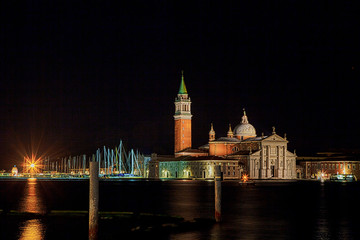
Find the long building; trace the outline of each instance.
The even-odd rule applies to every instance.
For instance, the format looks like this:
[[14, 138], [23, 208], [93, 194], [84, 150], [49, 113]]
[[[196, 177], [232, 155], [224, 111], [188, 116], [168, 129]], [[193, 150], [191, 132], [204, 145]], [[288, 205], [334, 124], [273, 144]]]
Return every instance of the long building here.
[[317, 179], [322, 176], [326, 179], [330, 178], [331, 175], [336, 174], [351, 174], [355, 175], [357, 179], [360, 179], [360, 154], [357, 152], [334, 151], [330, 152], [320, 152], [312, 156], [305, 156], [297, 157], [298, 169], [298, 177], [308, 179]]
[[230, 125], [226, 136], [217, 139], [213, 124], [211, 124], [208, 143], [196, 149], [192, 148], [191, 129], [192, 114], [191, 111], [191, 101], [185, 84], [183, 72], [182, 73], [179, 90], [175, 100], [174, 129], [174, 155], [166, 156], [159, 156], [153, 153], [149, 165], [149, 178], [196, 178], [201, 179], [214, 178], [214, 165], [221, 165], [222, 173], [224, 179], [240, 179], [245, 173], [252, 179], [291, 179], [296, 178], [296, 154], [288, 151], [287, 146], [288, 142], [286, 135], [282, 137], [275, 133], [275, 127], [273, 127], [271, 136], [257, 136], [254, 126], [250, 124], [244, 108], [243, 113], [242, 121], [232, 130]]

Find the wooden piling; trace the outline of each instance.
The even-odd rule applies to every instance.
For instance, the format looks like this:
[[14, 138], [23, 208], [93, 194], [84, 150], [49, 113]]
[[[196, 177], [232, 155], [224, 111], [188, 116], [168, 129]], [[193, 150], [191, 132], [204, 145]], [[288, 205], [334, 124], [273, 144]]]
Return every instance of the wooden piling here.
[[221, 167], [220, 165], [216, 165], [215, 168], [215, 218], [216, 222], [220, 222], [221, 220], [221, 179]]
[[98, 237], [98, 214], [99, 192], [99, 163], [94, 161], [90, 161], [90, 181], [89, 186], [90, 184], [89, 199], [89, 240], [96, 240]]

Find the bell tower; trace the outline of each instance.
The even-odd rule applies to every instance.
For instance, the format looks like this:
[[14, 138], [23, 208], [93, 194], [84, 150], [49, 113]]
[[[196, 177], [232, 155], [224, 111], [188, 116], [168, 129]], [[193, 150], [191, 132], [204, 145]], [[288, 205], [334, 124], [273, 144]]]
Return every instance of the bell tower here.
[[184, 80], [184, 75], [182, 70], [181, 81], [179, 91], [175, 100], [175, 111], [174, 118], [175, 124], [174, 128], [175, 132], [175, 142], [174, 151], [175, 153], [188, 148], [191, 148], [191, 117], [192, 119], [191, 110], [191, 101], [188, 95]]
[[209, 132], [209, 142], [215, 140], [215, 132], [213, 128], [213, 124], [211, 122], [211, 128]]

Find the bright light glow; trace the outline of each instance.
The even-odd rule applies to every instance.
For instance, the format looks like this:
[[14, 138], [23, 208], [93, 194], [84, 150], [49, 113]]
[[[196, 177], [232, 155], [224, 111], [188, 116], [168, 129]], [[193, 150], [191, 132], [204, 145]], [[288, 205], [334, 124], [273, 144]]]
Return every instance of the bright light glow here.
[[18, 174], [18, 170], [16, 166], [15, 165], [12, 169], [12, 176], [17, 176]]
[[39, 173], [41, 172], [43, 167], [42, 163], [42, 159], [41, 158], [37, 158], [34, 154], [30, 157], [26, 156], [24, 158], [24, 173], [29, 173], [34, 174]]
[[246, 174], [244, 174], [241, 179], [242, 182], [246, 183], [248, 180], [248, 175]]
[[317, 175], [317, 179], [321, 181], [322, 182], [326, 181], [325, 180], [325, 178], [329, 177], [328, 176], [326, 171], [322, 170], [323, 171], [318, 171]]

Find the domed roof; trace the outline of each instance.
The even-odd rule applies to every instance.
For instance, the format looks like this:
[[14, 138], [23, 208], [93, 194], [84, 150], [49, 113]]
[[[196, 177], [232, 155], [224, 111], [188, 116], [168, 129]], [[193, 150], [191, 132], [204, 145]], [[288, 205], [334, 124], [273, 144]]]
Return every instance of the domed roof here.
[[256, 136], [256, 131], [255, 129], [248, 121], [245, 110], [244, 109], [244, 114], [242, 118], [242, 122], [234, 128], [235, 137], [236, 136], [240, 137], [243, 136]]

